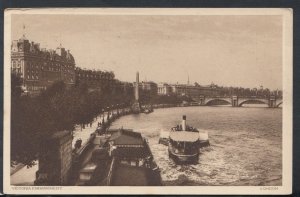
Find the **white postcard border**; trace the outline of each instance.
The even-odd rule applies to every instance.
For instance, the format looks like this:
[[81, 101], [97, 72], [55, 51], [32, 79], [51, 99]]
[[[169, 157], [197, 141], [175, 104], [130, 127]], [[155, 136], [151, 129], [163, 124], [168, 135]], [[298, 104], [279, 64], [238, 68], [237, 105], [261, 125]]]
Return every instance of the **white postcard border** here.
[[[3, 142], [4, 146], [3, 157], [3, 175], [4, 193], [7, 194], [290, 194], [292, 191], [292, 152], [293, 126], [292, 128], [293, 106], [292, 94], [293, 86], [293, 64], [292, 60], [293, 56], [292, 45], [293, 37], [292, 33], [293, 27], [292, 28], [293, 13], [292, 9], [286, 8], [192, 8], [131, 8], [45, 8], [33, 9], [28, 8], [24, 9], [8, 9], [5, 11], [4, 24], [4, 103]], [[141, 186], [135, 187], [121, 186], [14, 186], [10, 185], [10, 94], [10, 69], [11, 25], [11, 14], [58, 14], [81, 15], [281, 15], [283, 18], [283, 73], [283, 101], [282, 154], [282, 186], [159, 186], [161, 187], [151, 186], [145, 187]]]

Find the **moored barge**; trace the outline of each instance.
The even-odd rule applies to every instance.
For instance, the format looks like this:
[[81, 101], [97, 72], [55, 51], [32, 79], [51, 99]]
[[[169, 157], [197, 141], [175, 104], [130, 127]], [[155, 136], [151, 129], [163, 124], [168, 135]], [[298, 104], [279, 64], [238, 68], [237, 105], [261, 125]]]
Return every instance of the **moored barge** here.
[[96, 135], [94, 139], [93, 146], [94, 148], [90, 151], [89, 158], [83, 159], [87, 161], [79, 172], [78, 180], [76, 185], [95, 185], [130, 186], [142, 186], [161, 185], [160, 169], [155, 162], [148, 143], [146, 139], [142, 137], [140, 133], [127, 129], [117, 129], [111, 130], [105, 130], [105, 134]]

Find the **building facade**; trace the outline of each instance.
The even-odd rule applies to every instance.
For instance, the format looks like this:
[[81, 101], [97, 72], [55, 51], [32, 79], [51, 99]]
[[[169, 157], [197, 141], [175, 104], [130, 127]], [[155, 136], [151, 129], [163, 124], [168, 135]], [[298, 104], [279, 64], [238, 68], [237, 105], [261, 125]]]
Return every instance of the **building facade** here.
[[114, 82], [114, 87], [115, 91], [121, 92], [132, 95], [134, 91], [133, 83], [128, 82], [120, 81], [116, 79]]
[[169, 84], [165, 83], [159, 83], [158, 86], [158, 95], [170, 95], [172, 92], [171, 86]]
[[23, 86], [24, 90], [31, 93], [38, 92], [44, 89], [53, 83], [53, 82], [63, 80], [66, 84], [70, 85], [74, 84], [75, 80], [75, 60], [70, 51], [60, 46], [55, 50], [47, 50], [43, 48], [41, 49], [39, 43], [29, 42], [24, 35], [21, 39], [12, 41], [11, 50], [11, 70], [22, 78], [23, 82]]
[[[142, 81], [143, 82], [139, 82], [139, 90], [141, 90], [141, 92], [146, 92], [152, 95], [157, 95], [158, 93], [158, 85], [155, 83], [151, 81], [147, 82], [149, 81], [146, 82]], [[136, 86], [136, 82], [133, 82], [133, 86], [135, 87]]]
[[114, 77], [115, 77], [113, 72], [102, 71], [98, 70], [93, 70], [83, 69], [79, 67], [76, 67], [75, 70], [75, 77], [76, 83], [85, 83], [89, 88], [94, 89], [100, 89], [104, 87], [109, 87], [113, 86], [114, 81]]
[[142, 81], [140, 84], [142, 90], [145, 91], [149, 92], [151, 95], [157, 95], [158, 91], [158, 85], [155, 83], [151, 81], [147, 82]]
[[219, 94], [219, 92], [217, 88], [211, 85], [207, 86], [194, 85], [184, 84], [172, 84], [171, 87], [172, 93], [177, 95], [184, 96], [188, 96], [194, 98], [201, 96], [215, 96]]
[[194, 98], [196, 98], [200, 96], [215, 96], [219, 94], [219, 91], [217, 87], [213, 85], [205, 86], [196, 85], [182, 84], [172, 84], [162, 83], [158, 85], [158, 94], [161, 95], [169, 95], [188, 96]]
[[133, 84], [128, 82], [124, 82], [117, 79], [115, 79], [115, 77], [114, 73], [110, 71], [92, 70], [87, 69], [83, 69], [79, 67], [75, 67], [75, 83], [79, 84], [83, 83], [87, 85], [89, 90], [91, 91], [104, 90], [115, 92], [132, 93], [133, 89]]

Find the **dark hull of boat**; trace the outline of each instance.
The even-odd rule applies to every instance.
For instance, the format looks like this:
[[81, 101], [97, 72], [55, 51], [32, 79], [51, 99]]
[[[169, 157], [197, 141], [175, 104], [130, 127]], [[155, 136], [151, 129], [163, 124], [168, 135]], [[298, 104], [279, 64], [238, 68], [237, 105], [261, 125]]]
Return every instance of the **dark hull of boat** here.
[[176, 163], [197, 163], [199, 158], [199, 153], [191, 154], [179, 154], [175, 153], [169, 149], [168, 151], [169, 153], [169, 157]]
[[[203, 148], [209, 146], [210, 146], [210, 144], [209, 140], [204, 140], [206, 141], [200, 141], [198, 146], [199, 148]], [[159, 138], [159, 142], [157, 143], [162, 144], [164, 145], [167, 146], [169, 145], [169, 139], [167, 138]]]

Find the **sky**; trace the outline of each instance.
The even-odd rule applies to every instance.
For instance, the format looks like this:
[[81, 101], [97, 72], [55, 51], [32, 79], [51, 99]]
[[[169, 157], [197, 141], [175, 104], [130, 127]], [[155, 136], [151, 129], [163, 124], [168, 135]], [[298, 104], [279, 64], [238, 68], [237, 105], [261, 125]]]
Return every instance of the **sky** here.
[[73, 54], [77, 67], [113, 71], [117, 79], [131, 82], [135, 80], [135, 74], [138, 70], [140, 74], [140, 81], [147, 81], [175, 83], [187, 83], [189, 77], [190, 84], [196, 82], [202, 85], [207, 85], [213, 83], [222, 86], [244, 87], [253, 88], [262, 86], [271, 90], [282, 89], [282, 16], [270, 15], [197, 15], [103, 15], [23, 15], [12, 15], [12, 40], [20, 39], [24, 33], [28, 40], [41, 44], [41, 48], [54, 49], [61, 44]]

